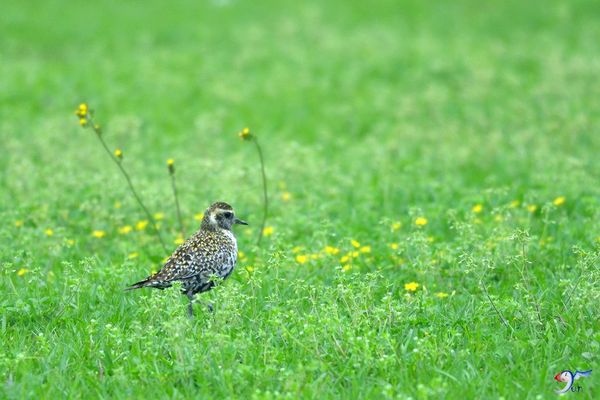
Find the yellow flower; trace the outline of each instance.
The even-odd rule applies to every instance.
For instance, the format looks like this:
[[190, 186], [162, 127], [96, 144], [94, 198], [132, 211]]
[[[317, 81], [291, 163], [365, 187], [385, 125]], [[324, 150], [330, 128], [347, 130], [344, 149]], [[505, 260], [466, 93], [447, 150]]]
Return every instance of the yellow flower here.
[[404, 289], [407, 291], [412, 291], [412, 292], [416, 291], [419, 286], [419, 284], [415, 282], [411, 282], [404, 284]]
[[121, 202], [117, 201], [114, 204], [114, 208], [116, 209], [120, 209], [122, 206]]
[[174, 174], [175, 170], [174, 164], [174, 160], [173, 159], [169, 159], [168, 158], [167, 163], [168, 170], [170, 174]]
[[44, 232], [48, 237], [53, 236], [54, 232], [51, 228], [47, 228]]
[[330, 255], [337, 255], [340, 251], [340, 249], [335, 247], [330, 246], [326, 246], [324, 249], [325, 253], [329, 254]]
[[160, 212], [156, 213], [155, 213], [153, 217], [154, 217], [155, 220], [162, 220], [164, 217], [164, 213]]
[[352, 269], [352, 266], [348, 264], [342, 266], [342, 271], [346, 272]]
[[477, 213], [481, 213], [483, 209], [483, 206], [481, 204], [477, 204], [472, 207], [472, 212]]
[[180, 233], [174, 241], [174, 244], [179, 245], [183, 244], [184, 243], [184, 239], [182, 235]]
[[131, 232], [132, 231], [132, 227], [130, 225], [126, 225], [117, 229], [120, 234], [127, 234]]
[[293, 254], [295, 254], [299, 252], [303, 249], [303, 246], [296, 246], [291, 250]]
[[134, 259], [138, 257], [139, 255], [139, 253], [137, 252], [132, 252], [128, 255], [128, 259]]
[[400, 222], [394, 222], [391, 227], [392, 231], [394, 232], [400, 229], [402, 225], [402, 223]]
[[101, 230], [95, 230], [92, 232], [92, 236], [94, 236], [96, 238], [102, 238], [106, 235], [105, 231]]
[[317, 259], [321, 256], [318, 254], [314, 253], [310, 255], [310, 258], [313, 260]]
[[448, 293], [442, 292], [438, 292], [434, 294], [436, 295], [435, 296], [441, 299], [444, 298], [448, 297], [449, 295]]
[[203, 219], [204, 215], [204, 213], [200, 212], [202, 213], [198, 213], [194, 215], [194, 219], [197, 221], [201, 221]]
[[291, 193], [287, 192], [283, 192], [281, 195], [281, 199], [285, 202], [289, 201], [291, 198]]
[[553, 200], [553, 204], [556, 206], [560, 206], [564, 204], [566, 200], [567, 199], [563, 196], [559, 196]]
[[17, 271], [17, 275], [21, 277], [22, 276], [24, 276], [28, 271], [29, 273], [29, 269], [23, 268], [22, 268]]
[[148, 221], [146, 220], [141, 220], [136, 223], [136, 230], [140, 231], [145, 229], [147, 227], [148, 223]]
[[415, 219], [415, 224], [418, 226], [423, 226], [427, 224], [428, 222], [428, 220], [424, 217], [419, 217]]
[[123, 154], [121, 149], [117, 148], [114, 152], [114, 156], [119, 159], [122, 159], [123, 158]]
[[71, 247], [72, 246], [75, 244], [75, 240], [71, 239], [67, 239], [66, 242], [67, 245]]
[[247, 266], [245, 267], [246, 271], [251, 272], [255, 271], [254, 270], [254, 267], [252, 266]]
[[245, 127], [247, 128], [241, 129], [243, 130], [239, 133], [239, 137], [243, 140], [248, 140], [252, 138], [251, 132], [250, 132], [249, 128]]
[[356, 248], [359, 248], [360, 247], [360, 243], [357, 241], [353, 239], [351, 241], [352, 246]]
[[390, 243], [389, 246], [392, 250], [397, 250], [399, 247], [398, 243]]
[[340, 262], [343, 264], [348, 262], [350, 259], [351, 258], [347, 255], [345, 255], [340, 258]]
[[270, 226], [268, 226], [263, 229], [263, 236], [267, 237], [272, 235], [274, 231], [274, 228]]
[[303, 264], [307, 262], [308, 260], [308, 256], [304, 255], [297, 255], [295, 258], [298, 263]]
[[536, 212], [537, 208], [537, 206], [532, 204], [531, 204], [527, 206], [527, 210], [531, 213], [532, 213]]
[[371, 246], [363, 246], [360, 248], [360, 252], [363, 253], [370, 253], [371, 251]]
[[86, 126], [88, 121], [87, 120], [86, 118], [81, 118], [80, 117], [79, 122], [82, 127], [85, 127]]
[[245, 259], [246, 257], [244, 252], [240, 251], [238, 251], [238, 258], [241, 259]]
[[359, 251], [354, 251], [350, 253], [351, 257], [355, 258], [359, 256], [360, 252], [359, 254]]
[[15, 227], [22, 227], [24, 222], [21, 220], [16, 220], [14, 223]]
[[520, 201], [518, 200], [513, 200], [509, 205], [510, 208], [515, 208], [519, 206], [520, 205]]

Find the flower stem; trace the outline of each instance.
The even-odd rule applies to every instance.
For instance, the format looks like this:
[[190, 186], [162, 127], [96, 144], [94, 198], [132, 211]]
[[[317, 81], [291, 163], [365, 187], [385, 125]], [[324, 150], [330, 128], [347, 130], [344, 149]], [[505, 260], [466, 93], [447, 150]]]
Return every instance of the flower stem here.
[[129, 175], [126, 171], [122, 165], [121, 161], [111, 152], [103, 138], [101, 132], [97, 127], [97, 126], [91, 116], [89, 118], [93, 129], [97, 137], [106, 151], [109, 156], [117, 166], [120, 170], [122, 174], [125, 178], [132, 193], [140, 206], [143, 210], [146, 216], [151, 223], [165, 253], [169, 252], [162, 238], [159, 230], [154, 219], [147, 208], [143, 203], [140, 197], [134, 187], [131, 180]]
[[180, 230], [182, 237], [185, 237], [185, 231], [183, 222], [178, 198], [178, 194], [176, 184], [175, 174], [171, 172], [171, 181], [174, 198], [176, 207], [178, 221], [179, 223]]
[[260, 161], [261, 167], [263, 187], [263, 217], [259, 233], [257, 242], [257, 246], [260, 246], [267, 218], [269, 202], [268, 203], [267, 182], [265, 170], [263, 154], [260, 146], [256, 137], [253, 137], [253, 141], [257, 149]]

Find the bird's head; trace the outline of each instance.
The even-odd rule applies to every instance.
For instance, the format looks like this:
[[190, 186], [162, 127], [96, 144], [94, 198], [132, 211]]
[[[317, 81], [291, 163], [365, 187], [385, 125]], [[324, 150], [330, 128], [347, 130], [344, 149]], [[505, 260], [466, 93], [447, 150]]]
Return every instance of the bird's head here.
[[204, 214], [201, 227], [204, 229], [216, 230], [218, 228], [230, 230], [234, 224], [248, 225], [246, 222], [241, 220], [235, 216], [233, 208], [229, 204], [222, 202], [216, 202], [209, 207]]
[[556, 375], [555, 375], [554, 379], [557, 381], [562, 382], [569, 382], [571, 379], [571, 372], [567, 370], [565, 370]]

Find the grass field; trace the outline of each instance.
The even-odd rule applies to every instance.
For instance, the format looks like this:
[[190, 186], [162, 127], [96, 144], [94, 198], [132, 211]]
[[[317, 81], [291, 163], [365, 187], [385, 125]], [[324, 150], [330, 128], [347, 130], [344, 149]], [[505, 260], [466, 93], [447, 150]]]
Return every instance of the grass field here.
[[[600, 84], [600, 4], [595, 1], [469, 1], [283, 2], [219, 1], [71, 2], [50, 0], [42, 2], [7, 2], [0, 15], [0, 313], [0, 398], [373, 398], [506, 398], [554, 398], [563, 385], [552, 378], [563, 370], [595, 370], [592, 376], [576, 381], [581, 391], [566, 396], [586, 400], [600, 396]], [[123, 292], [125, 287], [160, 267], [165, 254], [123, 180], [92, 132], [80, 128], [73, 111], [84, 100], [95, 109], [109, 147], [123, 149], [124, 164], [150, 211], [156, 214], [170, 251], [176, 249], [178, 226], [165, 160], [174, 158], [187, 236], [199, 227], [198, 215], [214, 200], [228, 201], [251, 226], [236, 228], [241, 256], [232, 278], [199, 299], [193, 321], [186, 316], [187, 299], [176, 290]], [[261, 176], [255, 149], [236, 135], [246, 125], [257, 135], [265, 153], [271, 208], [262, 246], [255, 244], [262, 213]]]

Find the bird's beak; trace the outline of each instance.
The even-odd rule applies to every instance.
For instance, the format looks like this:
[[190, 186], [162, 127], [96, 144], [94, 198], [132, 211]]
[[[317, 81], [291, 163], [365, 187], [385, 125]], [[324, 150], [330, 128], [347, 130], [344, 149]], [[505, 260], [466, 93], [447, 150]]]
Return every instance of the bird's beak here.
[[558, 374], [556, 374], [554, 378], [555, 380], [560, 382], [560, 373]]
[[234, 224], [247, 225], [248, 225], [248, 223], [238, 218], [235, 218], [234, 220]]

